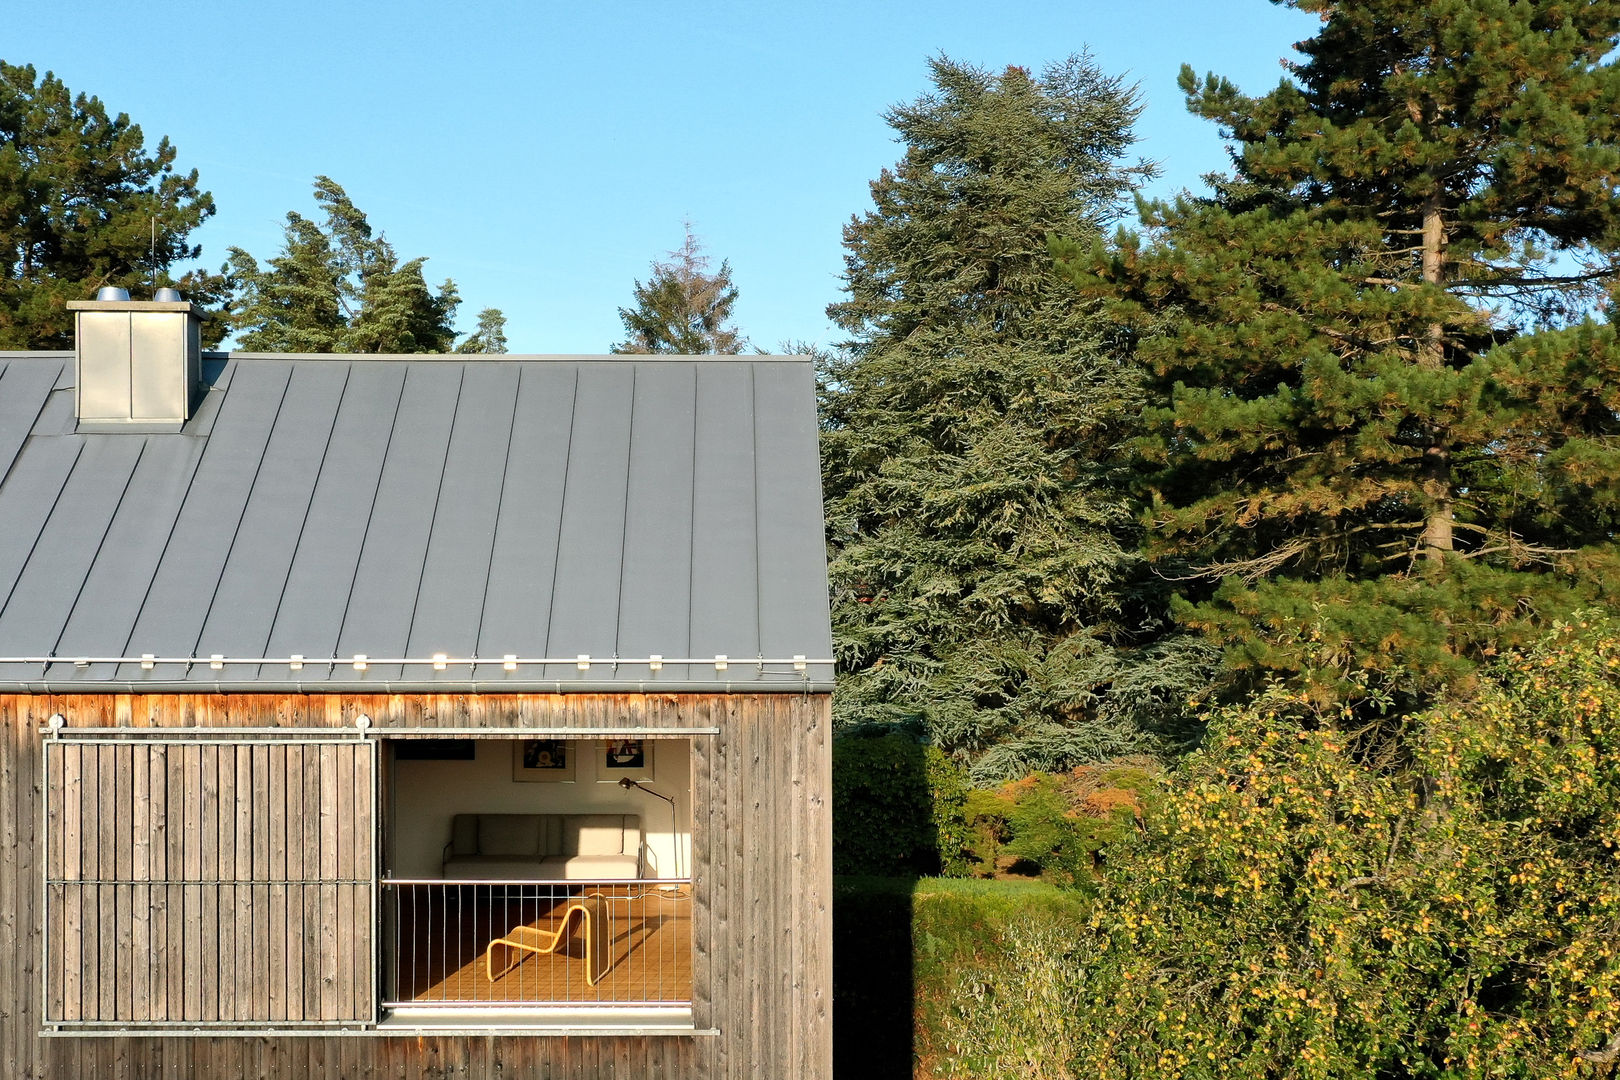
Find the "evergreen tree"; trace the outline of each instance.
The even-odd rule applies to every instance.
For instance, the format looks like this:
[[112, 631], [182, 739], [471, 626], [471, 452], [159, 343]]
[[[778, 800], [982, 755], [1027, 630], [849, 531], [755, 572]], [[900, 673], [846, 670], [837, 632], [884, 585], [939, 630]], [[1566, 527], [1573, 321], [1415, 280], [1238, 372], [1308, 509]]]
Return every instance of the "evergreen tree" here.
[[1074, 56], [1036, 76], [1018, 67], [996, 74], [942, 57], [930, 62], [934, 91], [886, 115], [905, 147], [904, 158], [870, 185], [875, 207], [844, 228], [847, 297], [828, 312], [853, 338], [823, 366], [822, 413], [835, 643], [843, 674], [835, 705], [841, 725], [908, 722], [949, 751], [970, 759], [981, 780], [1112, 756], [1144, 745], [1144, 718], [1157, 716], [1200, 684], [1201, 658], [1166, 642], [1150, 657], [1135, 649], [1158, 631], [1162, 602], [1138, 582], [1132, 517], [1115, 481], [1111, 450], [1125, 435], [1140, 402], [1134, 373], [1107, 358], [1104, 325], [1053, 270], [1048, 234], [1094, 235], [1151, 167], [1122, 165], [1139, 109], [1135, 88], [1103, 73], [1087, 56]]
[[687, 221], [683, 246], [669, 253], [669, 259], [652, 262], [652, 275], [645, 284], [638, 280], [634, 285], [635, 307], [617, 309], [628, 338], [612, 347], [613, 353], [636, 354], [660, 353], [690, 355], [739, 353], [747, 342], [730, 323], [738, 292], [732, 282], [729, 261], [723, 261], [717, 272], [709, 273], [710, 261]]
[[1112, 253], [1087, 240], [1057, 247], [1084, 293], [1110, 298], [1112, 314], [1135, 332], [1137, 356], [1157, 374], [1164, 407], [1148, 414], [1157, 434], [1144, 442], [1153, 545], [1167, 572], [1222, 585], [1182, 617], [1228, 647], [1231, 663], [1252, 672], [1303, 673], [1321, 693], [1347, 692], [1351, 672], [1379, 669], [1400, 714], [1555, 615], [1608, 593], [1619, 565], [1612, 542], [1620, 499], [1620, 355], [1612, 325], [1588, 318], [1617, 273], [1620, 73], [1612, 59], [1620, 37], [1620, 3], [1480, 0], [1290, 0], [1323, 20], [1321, 33], [1299, 46], [1306, 59], [1271, 93], [1249, 98], [1223, 78], [1180, 76], [1193, 112], [1216, 121], [1234, 146], [1235, 176], [1218, 179], [1213, 197], [1144, 207], [1145, 235], [1123, 235]]
[[503, 354], [508, 352], [508, 344], [505, 332], [506, 319], [501, 311], [495, 308], [486, 308], [479, 312], [477, 329], [455, 348], [457, 353], [468, 354]]
[[288, 212], [283, 250], [263, 268], [244, 250], [230, 247], [228, 269], [234, 288], [230, 320], [242, 349], [255, 351], [378, 353], [449, 352], [455, 340], [453, 321], [460, 297], [453, 282], [446, 280], [435, 293], [427, 286], [423, 273], [424, 257], [401, 263], [391, 243], [373, 232], [368, 220], [337, 183], [322, 175], [315, 180], [315, 199], [325, 215], [325, 227], [295, 212]]
[[[73, 322], [65, 301], [91, 298], [101, 286], [119, 286], [141, 293], [153, 287], [178, 287], [189, 300], [206, 306], [219, 303], [224, 280], [195, 269], [176, 279], [171, 272], [174, 265], [198, 258], [200, 247], [186, 243], [189, 234], [216, 211], [210, 193], [198, 189], [198, 174], [174, 172], [175, 149], [165, 137], [149, 152], [141, 129], [123, 113], [111, 118], [99, 98], [73, 93], [50, 72], [39, 78], [34, 68], [0, 62], [0, 349], [72, 348]], [[204, 319], [205, 342], [213, 345], [224, 332], [217, 319]]]

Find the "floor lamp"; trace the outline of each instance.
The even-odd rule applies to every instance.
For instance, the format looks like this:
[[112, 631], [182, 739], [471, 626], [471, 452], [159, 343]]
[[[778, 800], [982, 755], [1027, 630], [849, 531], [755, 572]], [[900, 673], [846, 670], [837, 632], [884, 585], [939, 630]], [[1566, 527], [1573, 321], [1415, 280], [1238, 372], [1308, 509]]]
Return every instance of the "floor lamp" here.
[[671, 836], [675, 862], [676, 878], [681, 877], [681, 842], [678, 830], [678, 812], [674, 799], [644, 786], [641, 782], [625, 776], [618, 781], [619, 785], [626, 789], [635, 789], [665, 801], [671, 806], [672, 826]]

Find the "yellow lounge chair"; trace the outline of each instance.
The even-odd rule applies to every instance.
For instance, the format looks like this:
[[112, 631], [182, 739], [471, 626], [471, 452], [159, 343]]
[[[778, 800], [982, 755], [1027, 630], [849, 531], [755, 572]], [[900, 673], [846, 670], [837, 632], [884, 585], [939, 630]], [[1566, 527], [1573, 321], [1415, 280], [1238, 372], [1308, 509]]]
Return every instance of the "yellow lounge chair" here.
[[[569, 902], [550, 929], [521, 925], [510, 929], [505, 936], [492, 940], [486, 949], [486, 977], [491, 983], [523, 963], [523, 953], [552, 954], [567, 935], [577, 912], [585, 945], [585, 968], [587, 984], [594, 987], [610, 966], [609, 932], [602, 897], [593, 894]], [[509, 961], [498, 973], [493, 969], [493, 955], [497, 946], [505, 946], [509, 951]]]

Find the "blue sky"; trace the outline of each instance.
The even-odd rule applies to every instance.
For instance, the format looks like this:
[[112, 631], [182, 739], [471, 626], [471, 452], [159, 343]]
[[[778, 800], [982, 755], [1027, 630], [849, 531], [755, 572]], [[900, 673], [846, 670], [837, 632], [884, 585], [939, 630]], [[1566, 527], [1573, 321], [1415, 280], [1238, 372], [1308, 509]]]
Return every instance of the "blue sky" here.
[[823, 308], [840, 297], [841, 225], [870, 204], [867, 183], [901, 153], [881, 114], [927, 90], [926, 58], [940, 53], [995, 69], [1014, 63], [1033, 68], [1088, 47], [1103, 68], [1138, 81], [1145, 104], [1138, 150], [1164, 169], [1151, 192], [1168, 195], [1226, 162], [1216, 129], [1186, 114], [1174, 81], [1181, 62], [1230, 76], [1251, 91], [1274, 86], [1292, 43], [1313, 33], [1315, 19], [1259, 0], [1168, 0], [1036, 2], [613, 3], [260, 0], [132, 4], [90, 0], [67, 8], [33, 4], [10, 18], [2, 58], [50, 70], [141, 124], [151, 144], [166, 133], [215, 198], [220, 211], [198, 234], [205, 264], [218, 267], [231, 244], [266, 259], [278, 250], [286, 210], [314, 213], [309, 184], [318, 172], [336, 179], [405, 257], [428, 256], [429, 281], [454, 278], [464, 298], [459, 323], [470, 330], [482, 306], [503, 308], [513, 352], [604, 352], [622, 333], [617, 313], [652, 260], [679, 244], [687, 217], [716, 259], [730, 259], [740, 294], [737, 323], [757, 345], [837, 339]]

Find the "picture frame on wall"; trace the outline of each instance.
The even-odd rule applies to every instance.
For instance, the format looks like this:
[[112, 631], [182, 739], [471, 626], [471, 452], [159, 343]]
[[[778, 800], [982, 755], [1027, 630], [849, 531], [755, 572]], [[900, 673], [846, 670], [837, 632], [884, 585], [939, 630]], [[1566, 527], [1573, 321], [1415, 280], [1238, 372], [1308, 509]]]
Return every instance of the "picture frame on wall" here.
[[638, 780], [653, 780], [654, 759], [654, 742], [649, 739], [607, 739], [599, 745], [597, 753], [597, 782], [616, 783], [623, 779]]
[[568, 741], [559, 739], [522, 739], [514, 744], [513, 772], [515, 782], [572, 782], [575, 778], [576, 747], [570, 746]]

